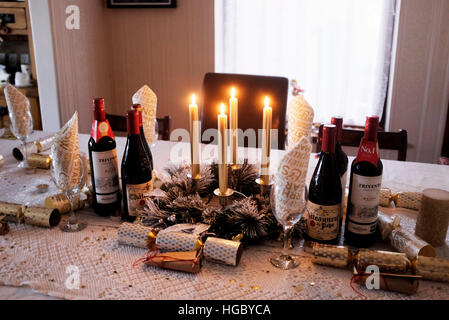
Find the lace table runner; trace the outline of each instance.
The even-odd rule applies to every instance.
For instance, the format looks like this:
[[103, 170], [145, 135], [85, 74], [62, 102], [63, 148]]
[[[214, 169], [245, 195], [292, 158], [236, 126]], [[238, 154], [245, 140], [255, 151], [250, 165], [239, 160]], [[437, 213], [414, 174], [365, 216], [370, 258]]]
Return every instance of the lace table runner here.
[[[201, 273], [194, 275], [140, 265], [132, 267], [134, 262], [145, 255], [145, 250], [119, 245], [116, 238], [119, 222], [108, 218], [101, 218], [87, 210], [78, 214], [89, 223], [88, 228], [76, 234], [62, 233], [58, 228], [46, 229], [25, 225], [10, 224], [12, 232], [0, 238], [0, 285], [15, 286], [28, 286], [40, 293], [54, 297], [69, 299], [359, 299], [363, 298], [350, 287], [351, 271], [312, 265], [310, 255], [304, 253], [298, 244], [293, 251], [302, 257], [299, 268], [287, 271], [276, 269], [267, 260], [280, 252], [281, 243], [268, 241], [257, 246], [251, 246], [245, 249], [239, 267], [229, 267], [204, 261]], [[25, 176], [15, 169], [16, 163], [4, 153], [6, 164], [0, 171], [0, 201], [27, 203], [35, 205], [42, 204], [46, 195], [35, 193], [32, 188], [43, 181], [49, 182], [48, 172], [40, 171], [34, 176]], [[395, 162], [386, 162], [386, 170], [396, 177], [394, 181], [397, 187], [401, 185], [401, 177], [407, 182], [408, 190], [413, 191], [432, 183], [439, 183], [445, 189], [449, 188], [440, 167], [424, 164], [425, 171], [435, 176], [418, 175], [407, 175], [408, 171], [419, 168], [421, 164], [399, 164]], [[360, 292], [370, 299], [449, 299], [449, 284], [421, 280], [418, 293], [412, 296], [382, 291], [371, 291], [355, 285]], [[413, 231], [416, 212], [401, 209], [390, 209], [403, 218], [402, 226]], [[161, 144], [156, 165], [166, 163], [169, 144]], [[449, 238], [445, 246], [436, 249], [439, 256], [449, 258]], [[80, 288], [71, 287], [75, 269], [79, 270]], [[9, 150], [12, 142], [0, 141], [0, 150]], [[81, 136], [82, 144], [87, 141], [87, 136]], [[123, 140], [119, 140], [119, 149], [123, 147]], [[379, 248], [389, 248], [383, 244]]]

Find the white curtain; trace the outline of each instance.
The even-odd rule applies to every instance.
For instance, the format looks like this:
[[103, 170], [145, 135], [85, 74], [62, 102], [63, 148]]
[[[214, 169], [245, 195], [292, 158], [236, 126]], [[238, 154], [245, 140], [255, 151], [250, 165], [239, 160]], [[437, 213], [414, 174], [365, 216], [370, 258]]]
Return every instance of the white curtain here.
[[304, 95], [316, 112], [315, 122], [329, 122], [332, 115], [343, 115], [346, 124], [364, 125], [366, 115], [382, 115], [387, 89], [390, 66], [394, 19], [395, 0], [215, 0], [216, 72], [253, 74], [282, 76], [296, 80], [305, 91]]

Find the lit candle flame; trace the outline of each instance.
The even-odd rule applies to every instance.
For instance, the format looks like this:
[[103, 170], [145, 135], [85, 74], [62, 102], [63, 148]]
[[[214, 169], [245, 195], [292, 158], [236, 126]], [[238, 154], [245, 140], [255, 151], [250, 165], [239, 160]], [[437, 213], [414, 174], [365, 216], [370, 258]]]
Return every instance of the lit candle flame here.
[[233, 87], [232, 86], [231, 93], [231, 98], [234, 99], [236, 98], [236, 89]]
[[220, 108], [221, 115], [224, 116], [225, 114], [225, 104], [223, 103], [221, 103]]
[[196, 95], [194, 94], [192, 94], [191, 99], [191, 104], [194, 105], [196, 104]]
[[270, 108], [270, 98], [267, 96], [266, 95], [264, 102], [265, 100], [265, 106], [266, 108]]

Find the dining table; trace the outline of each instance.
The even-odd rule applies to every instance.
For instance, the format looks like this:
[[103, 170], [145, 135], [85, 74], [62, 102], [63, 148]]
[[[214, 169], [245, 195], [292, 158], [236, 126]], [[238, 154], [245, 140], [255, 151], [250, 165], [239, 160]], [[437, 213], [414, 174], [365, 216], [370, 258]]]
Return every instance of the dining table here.
[[[201, 272], [192, 274], [156, 268], [134, 263], [147, 254], [145, 249], [118, 244], [117, 232], [121, 222], [119, 217], [100, 217], [89, 207], [77, 212], [78, 217], [88, 223], [87, 228], [77, 233], [64, 233], [58, 227], [44, 228], [23, 224], [10, 223], [10, 233], [0, 237], [0, 299], [111, 299], [194, 300], [208, 299], [217, 300], [261, 300], [314, 299], [339, 300], [370, 299], [374, 300], [395, 299], [449, 299], [449, 283], [420, 280], [418, 291], [410, 295], [381, 290], [370, 290], [363, 286], [352, 283], [353, 271], [312, 264], [312, 256], [303, 249], [304, 240], [294, 239], [292, 253], [300, 257], [299, 268], [288, 270], [278, 269], [271, 265], [270, 258], [281, 253], [281, 243], [275, 240], [265, 240], [259, 243], [246, 245], [240, 262], [236, 268], [203, 260]], [[0, 170], [0, 201], [31, 206], [44, 206], [45, 197], [59, 193], [51, 180], [50, 170], [39, 169], [33, 174], [27, 174], [24, 169], [17, 167], [18, 163], [12, 154], [12, 149], [20, 145], [18, 140], [0, 139], [0, 153], [4, 158], [4, 163]], [[449, 166], [424, 163], [383, 160], [382, 187], [391, 189], [393, 193], [406, 191], [419, 192], [427, 188], [437, 188], [449, 191]], [[151, 147], [157, 179], [167, 179], [166, 167], [175, 162], [189, 162], [189, 144], [185, 142], [159, 140]], [[378, 209], [388, 215], [401, 216], [401, 226], [409, 231], [414, 232], [418, 211], [401, 208], [392, 207]], [[260, 155], [260, 148], [239, 148], [240, 156], [251, 159], [256, 165]], [[216, 157], [216, 145], [202, 145], [204, 164]], [[271, 169], [274, 173], [277, 165], [286, 151], [272, 150]], [[116, 137], [119, 167], [126, 144], [126, 137]], [[89, 134], [79, 134], [80, 151], [88, 154]], [[449, 236], [444, 245], [435, 249], [439, 257], [449, 258]], [[307, 179], [309, 183], [317, 162], [316, 154], [312, 154], [310, 159]], [[49, 132], [35, 131], [28, 141], [50, 136]], [[378, 241], [372, 249], [393, 250], [388, 243]], [[35, 187], [41, 184], [49, 184], [49, 191], [40, 194]], [[78, 285], [72, 285], [75, 271], [78, 277]]]

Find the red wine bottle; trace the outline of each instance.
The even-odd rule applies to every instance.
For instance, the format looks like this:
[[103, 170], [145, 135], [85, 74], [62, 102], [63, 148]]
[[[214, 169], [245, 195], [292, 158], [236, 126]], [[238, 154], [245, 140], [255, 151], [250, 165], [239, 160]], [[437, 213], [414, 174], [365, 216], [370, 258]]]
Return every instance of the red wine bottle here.
[[91, 172], [91, 176], [94, 195], [94, 201], [93, 206], [96, 213], [102, 216], [109, 216], [116, 213], [120, 208], [121, 204], [120, 197], [118, 166], [116, 143], [112, 130], [106, 117], [105, 110], [104, 99], [100, 98], [93, 101], [94, 117], [91, 133], [91, 137], [88, 144]]
[[364, 137], [362, 139], [356, 159], [352, 163], [351, 170], [349, 194], [348, 200], [345, 231], [345, 241], [350, 245], [357, 247], [368, 247], [372, 245], [375, 239], [375, 235], [377, 224], [378, 210], [383, 168], [378, 149], [377, 137], [379, 124], [379, 116], [367, 117]]
[[151, 163], [151, 168], [154, 169], [153, 162], [152, 154], [149, 146], [145, 136], [143, 124], [143, 112], [142, 108], [140, 104], [134, 104], [132, 107], [132, 109], [137, 110], [139, 113], [139, 118], [140, 132], [140, 136], [144, 145], [150, 157]]
[[136, 110], [130, 110], [127, 117], [128, 135], [127, 142], [122, 162], [121, 175], [122, 173], [122, 186], [124, 202], [124, 208], [122, 212], [122, 219], [128, 221], [133, 222], [136, 218], [138, 214], [138, 210], [142, 209], [148, 199], [152, 190], [152, 169], [149, 155], [140, 135], [140, 129], [139, 112]]
[[324, 125], [323, 132], [322, 151], [311, 181], [309, 188], [309, 193], [306, 216], [307, 224], [307, 229], [306, 236], [311, 240], [323, 243], [337, 243], [339, 237], [341, 222], [341, 202], [342, 196], [341, 179], [335, 152], [337, 129], [335, 125]]
[[342, 149], [342, 145], [341, 144], [342, 140], [343, 126], [343, 117], [334, 117], [331, 119], [331, 123], [336, 126], [337, 130], [336, 143], [336, 149], [335, 153], [337, 162], [337, 166], [341, 177], [342, 190], [341, 209], [341, 216], [343, 217], [344, 213], [345, 203], [346, 190], [348, 165], [348, 158], [346, 154]]

